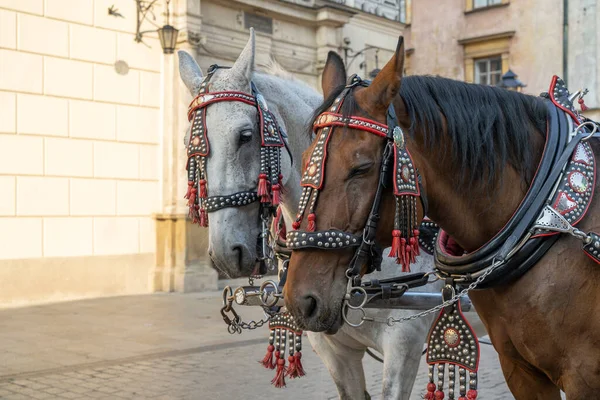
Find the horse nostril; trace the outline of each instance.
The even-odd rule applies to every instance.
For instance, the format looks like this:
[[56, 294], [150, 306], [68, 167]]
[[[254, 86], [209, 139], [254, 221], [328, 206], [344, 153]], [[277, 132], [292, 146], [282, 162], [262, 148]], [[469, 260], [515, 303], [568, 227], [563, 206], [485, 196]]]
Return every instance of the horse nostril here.
[[316, 298], [310, 295], [307, 295], [302, 298], [300, 306], [301, 310], [302, 313], [305, 318], [311, 318], [316, 312], [318, 303]]
[[234, 254], [237, 253], [237, 264], [239, 269], [241, 270], [243, 263], [243, 250], [241, 245], [237, 245], [232, 247], [232, 251]]

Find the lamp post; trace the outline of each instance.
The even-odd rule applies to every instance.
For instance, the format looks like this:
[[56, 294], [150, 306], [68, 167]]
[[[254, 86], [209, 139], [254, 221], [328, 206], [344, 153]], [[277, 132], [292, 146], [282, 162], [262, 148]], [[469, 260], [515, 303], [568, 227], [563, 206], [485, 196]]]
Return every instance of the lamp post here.
[[[166, 0], [166, 24], [156, 30], [163, 50], [163, 54], [172, 54], [176, 46], [178, 33], [178, 30], [169, 24], [170, 12], [169, 10], [170, 0]], [[154, 30], [140, 31], [140, 28], [144, 20], [149, 22], [156, 26], [148, 17], [148, 13], [154, 17], [153, 10], [152, 10], [157, 0], [135, 0], [137, 5], [137, 21], [136, 32], [134, 40], [139, 43], [143, 42], [143, 34], [155, 31]]]
[[505, 89], [514, 91], [521, 92], [522, 88], [527, 86], [517, 79], [518, 76], [511, 70], [509, 69], [501, 78], [497, 85], [499, 87], [505, 88]]
[[360, 55], [371, 49], [375, 49], [375, 59], [376, 67], [371, 72], [367, 73], [367, 65], [365, 60], [360, 64], [359, 68], [365, 70], [365, 75], [372, 79], [375, 77], [380, 70], [378, 68], [378, 56], [379, 48], [372, 46], [367, 46], [361, 50], [356, 52], [350, 47], [350, 38], [346, 37], [343, 39], [344, 43], [342, 47], [344, 54], [344, 63], [347, 71], [355, 59]]

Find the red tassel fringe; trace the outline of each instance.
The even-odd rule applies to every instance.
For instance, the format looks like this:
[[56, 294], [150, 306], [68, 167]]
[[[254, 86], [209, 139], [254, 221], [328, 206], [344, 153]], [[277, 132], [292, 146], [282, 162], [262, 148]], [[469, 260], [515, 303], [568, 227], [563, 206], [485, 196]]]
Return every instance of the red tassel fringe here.
[[263, 360], [259, 361], [265, 368], [269, 369], [273, 369], [275, 368], [275, 364], [273, 358], [273, 353], [275, 348], [273, 345], [269, 345], [267, 349], [267, 352]]
[[301, 224], [301, 220], [297, 220], [293, 222], [292, 225], [293, 230], [297, 230], [299, 229]]
[[427, 400], [435, 400], [435, 396], [434, 393], [436, 389], [436, 385], [435, 384], [430, 382], [427, 386], [427, 392], [424, 396], [424, 399]]
[[272, 200], [272, 204], [275, 206], [279, 205], [281, 201], [280, 186], [279, 184], [276, 184], [272, 186], [273, 197]]
[[205, 209], [203, 208], [201, 208], [199, 214], [199, 220], [200, 226], [204, 227], [208, 227], [208, 217]]
[[306, 374], [303, 368], [303, 366], [301, 362], [302, 354], [300, 351], [298, 351], [294, 354], [295, 360], [296, 358], [295, 362], [297, 374], [298, 378], [299, 377], [305, 376]]
[[267, 179], [267, 175], [263, 173], [261, 173], [260, 175], [259, 173], [259, 178], [257, 194], [260, 198], [262, 203], [266, 203], [270, 202], [270, 199], [268, 191]]
[[200, 198], [207, 198], [206, 181], [205, 179], [201, 179], [200, 181], [199, 179], [200, 193]]
[[[387, 257], [392, 257], [398, 259], [400, 254], [399, 252], [400, 250], [400, 243], [401, 231], [399, 230], [393, 230], [392, 233], [393, 238], [390, 252]], [[399, 263], [398, 260], [397, 263]]]
[[305, 372], [302, 365], [301, 360], [302, 356], [301, 352], [297, 352], [292, 356], [288, 356], [289, 366], [287, 370], [287, 376], [293, 379], [301, 377], [305, 375]]
[[194, 182], [192, 181], [188, 181], [188, 186], [186, 194], [184, 197], [184, 199], [189, 199], [191, 195], [191, 193], [193, 186]]
[[285, 379], [286, 370], [285, 365], [285, 359], [281, 358], [277, 358], [277, 369], [276, 374], [272, 381], [271, 382], [275, 387], [280, 388], [284, 387], [286, 386]]
[[413, 235], [415, 239], [415, 256], [419, 256], [420, 254], [420, 247], [418, 241], [419, 235], [420, 233], [418, 229], [414, 229], [416, 230], [413, 230]]
[[314, 232], [316, 229], [316, 216], [314, 213], [310, 213], [308, 216], [308, 221], [309, 221], [307, 229], [308, 232]]
[[443, 391], [438, 390], [438, 391], [435, 392], [435, 400], [440, 400], [444, 399], [444, 395]]
[[467, 392], [467, 399], [470, 400], [475, 400], [477, 398], [477, 394], [478, 396], [477, 390], [472, 389]]
[[579, 98], [578, 101], [579, 104], [582, 112], [584, 112], [588, 110], [589, 108], [585, 105], [584, 100], [583, 98]]

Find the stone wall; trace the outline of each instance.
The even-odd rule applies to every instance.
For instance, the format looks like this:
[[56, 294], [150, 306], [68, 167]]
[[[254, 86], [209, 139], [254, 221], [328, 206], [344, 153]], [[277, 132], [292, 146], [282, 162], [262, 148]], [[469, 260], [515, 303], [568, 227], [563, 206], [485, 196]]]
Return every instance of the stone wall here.
[[[134, 42], [136, 10], [135, 1], [127, 0], [0, 0], [0, 283], [0, 306], [113, 294], [143, 293], [152, 290], [149, 277], [154, 263], [155, 237], [152, 213], [157, 211], [159, 202], [160, 78], [162, 51], [156, 38], [144, 37], [145, 45]], [[118, 74], [114, 66], [118, 59], [129, 66]], [[108, 8], [114, 6], [125, 18], [108, 15]], [[158, 6], [158, 18], [162, 20], [162, 7]]]

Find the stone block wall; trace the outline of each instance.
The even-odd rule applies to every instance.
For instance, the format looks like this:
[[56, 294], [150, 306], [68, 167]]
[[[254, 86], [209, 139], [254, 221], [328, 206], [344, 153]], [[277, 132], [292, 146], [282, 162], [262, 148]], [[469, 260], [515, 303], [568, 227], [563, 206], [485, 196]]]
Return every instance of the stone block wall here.
[[[136, 6], [133, 0], [0, 0], [0, 280], [3, 288], [0, 292], [0, 306], [113, 294], [143, 293], [151, 290], [156, 238], [152, 214], [159, 211], [160, 113], [160, 96], [162, 51], [156, 36], [143, 36], [147, 45], [134, 42]], [[125, 74], [116, 73], [115, 63], [119, 59], [129, 66]], [[110, 16], [107, 9], [113, 5], [125, 18]], [[155, 13], [160, 24], [163, 7], [159, 3]]]

